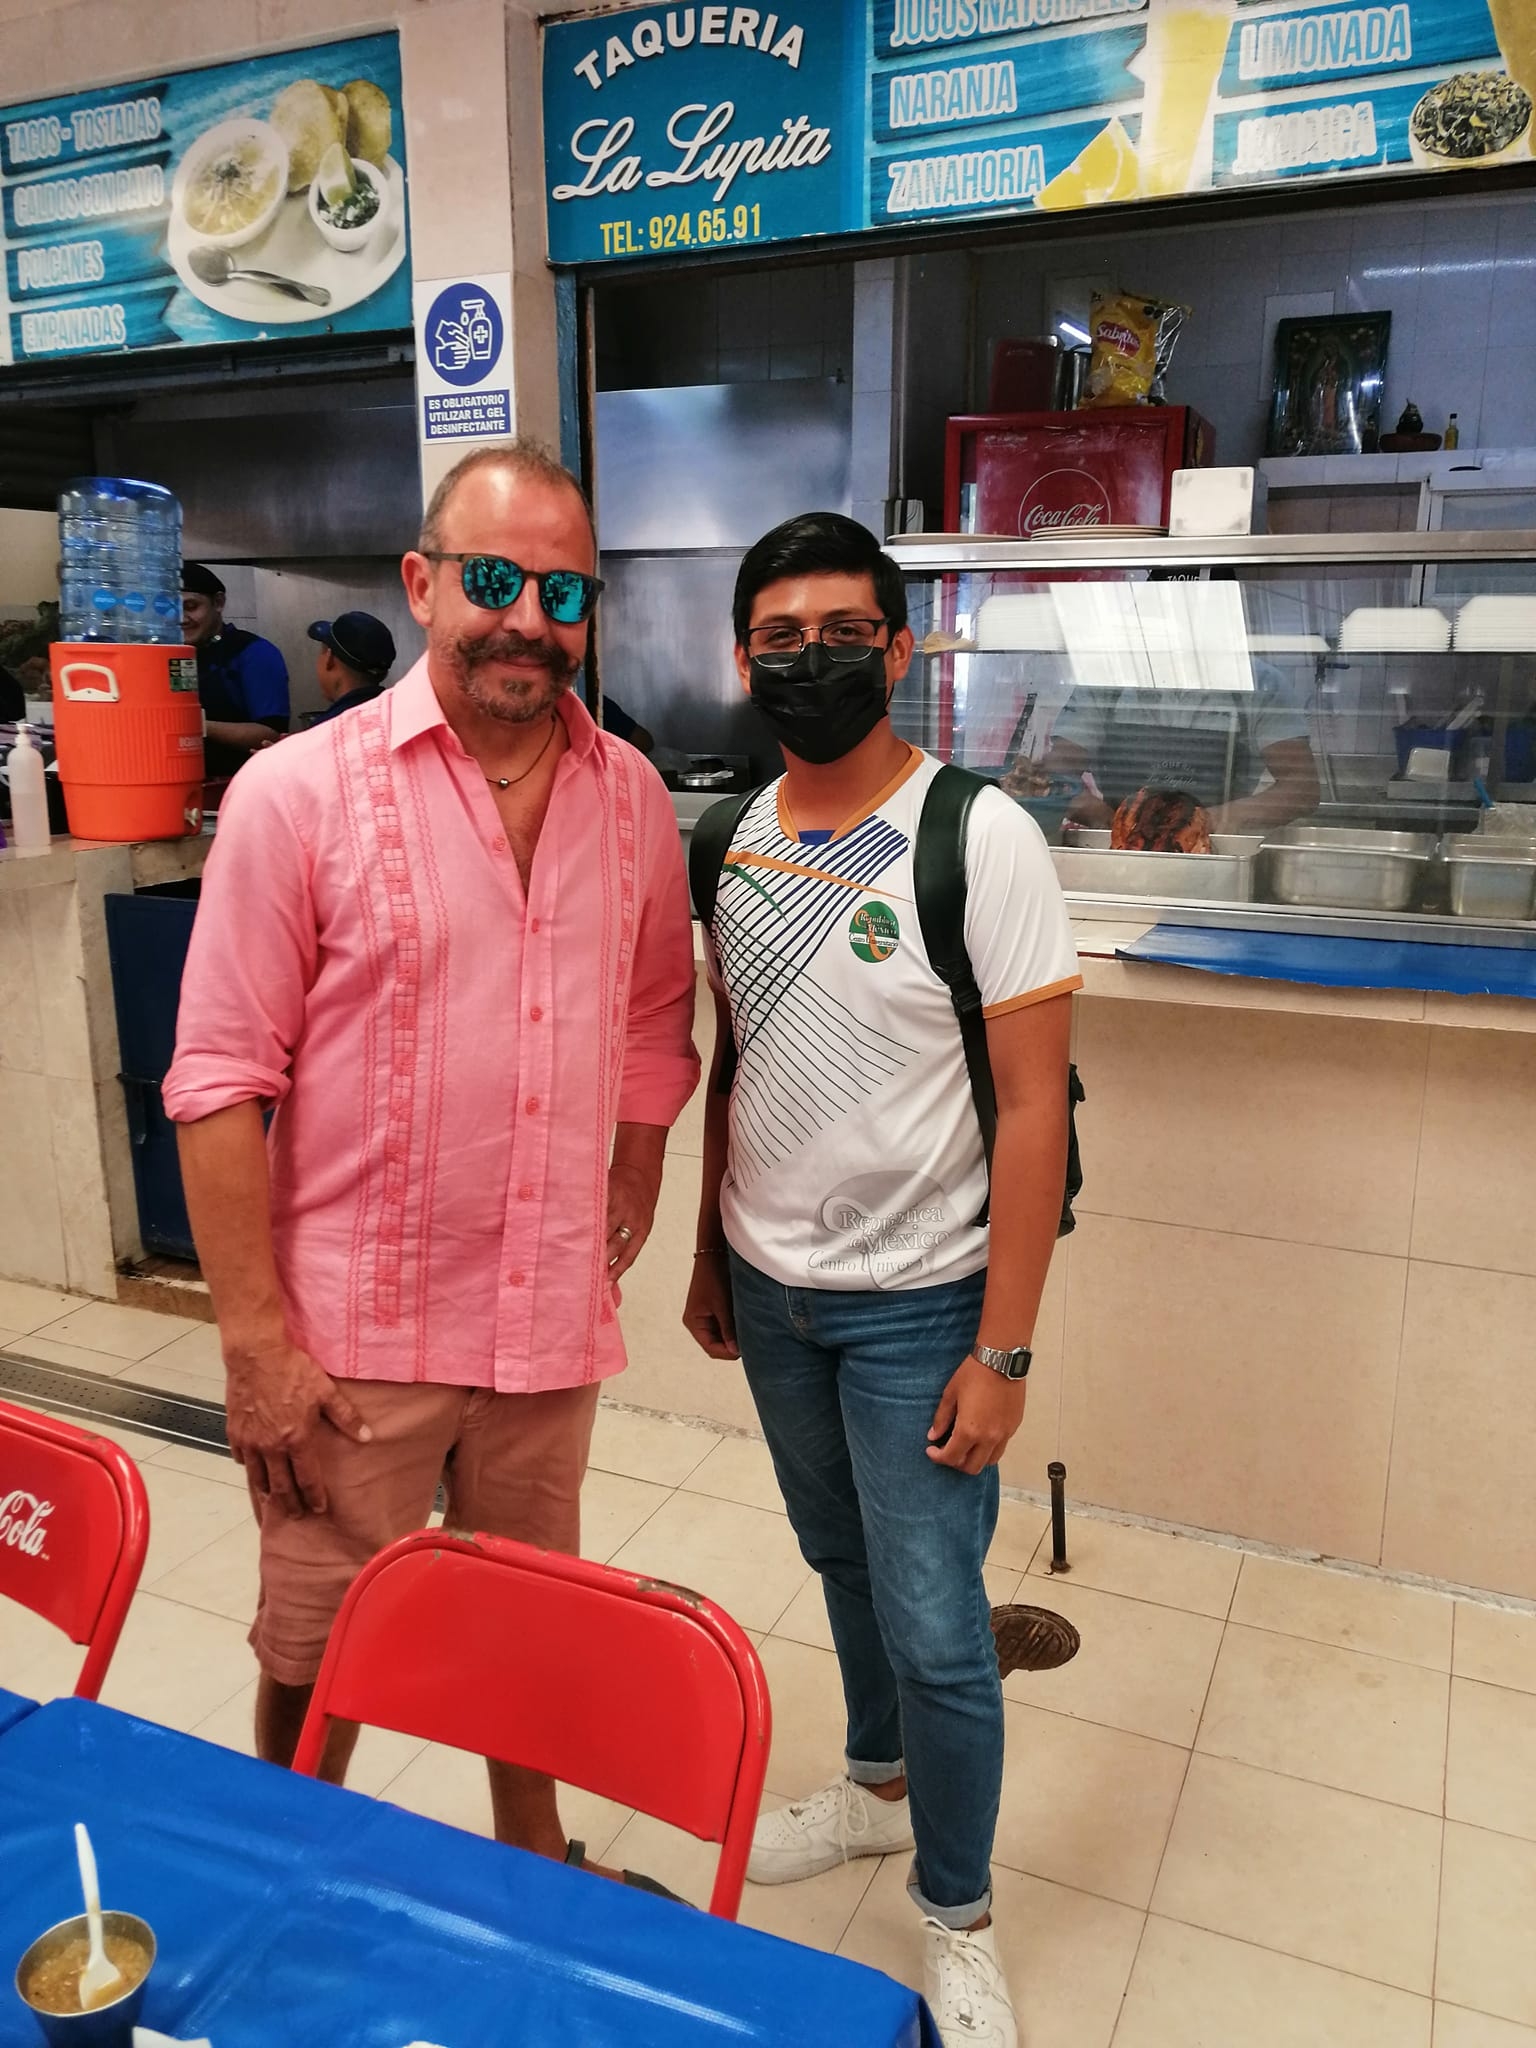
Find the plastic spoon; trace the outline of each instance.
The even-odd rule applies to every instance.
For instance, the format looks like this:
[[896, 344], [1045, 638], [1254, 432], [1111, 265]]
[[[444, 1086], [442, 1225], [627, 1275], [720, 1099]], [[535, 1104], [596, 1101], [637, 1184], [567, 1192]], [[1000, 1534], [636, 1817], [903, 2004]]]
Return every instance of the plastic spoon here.
[[88, 1925], [89, 1955], [79, 1981], [80, 2010], [91, 2011], [113, 1994], [123, 1981], [122, 1972], [106, 1957], [97, 1867], [91, 1842], [85, 1825], [79, 1822], [75, 1826], [77, 1854]]

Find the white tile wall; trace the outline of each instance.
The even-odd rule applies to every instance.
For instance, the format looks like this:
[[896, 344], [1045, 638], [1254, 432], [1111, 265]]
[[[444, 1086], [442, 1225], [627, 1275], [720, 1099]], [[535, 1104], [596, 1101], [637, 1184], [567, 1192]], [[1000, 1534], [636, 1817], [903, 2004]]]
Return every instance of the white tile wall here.
[[1047, 278], [1068, 269], [1106, 270], [1132, 288], [1177, 298], [1193, 308], [1175, 357], [1168, 394], [1174, 402], [1197, 405], [1217, 429], [1218, 460], [1251, 463], [1263, 452], [1275, 322], [1284, 315], [1308, 311], [1388, 310], [1394, 315], [1383, 422], [1389, 428], [1411, 397], [1432, 431], [1441, 431], [1451, 409], [1459, 414], [1463, 447], [1536, 445], [1536, 210], [1527, 194], [1376, 203], [1287, 221], [1166, 229], [980, 252], [974, 259], [977, 284], [971, 400], [984, 402], [992, 343], [1002, 335], [1038, 333]]

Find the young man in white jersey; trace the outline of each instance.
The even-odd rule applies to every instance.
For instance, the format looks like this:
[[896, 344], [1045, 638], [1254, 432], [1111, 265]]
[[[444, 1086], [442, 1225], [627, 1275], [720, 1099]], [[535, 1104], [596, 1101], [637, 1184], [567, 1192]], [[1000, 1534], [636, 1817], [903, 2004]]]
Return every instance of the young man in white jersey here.
[[809, 514], [774, 529], [743, 558], [733, 603], [738, 673], [783, 748], [786, 772], [741, 813], [721, 873], [709, 942], [718, 1018], [696, 1261], [684, 1323], [711, 1356], [742, 1359], [802, 1553], [821, 1575], [849, 1712], [845, 1773], [824, 1790], [759, 1820], [748, 1877], [764, 1884], [811, 1876], [850, 1857], [916, 1848], [908, 1888], [924, 1919], [925, 1989], [947, 2048], [1014, 2048], [1018, 2033], [991, 1922], [990, 1856], [1003, 1771], [1003, 1706], [982, 1567], [998, 1514], [998, 1461], [1023, 1419], [1030, 1343], [1061, 1213], [1067, 1142], [1070, 994], [1080, 984], [1065, 906], [1039, 829], [1000, 791], [977, 796], [966, 831], [966, 946], [983, 1000], [998, 1114], [990, 1184], [958, 1026], [947, 990], [927, 960], [915, 904], [913, 855], [923, 798], [940, 764], [896, 736], [888, 705], [914, 654], [901, 573], [867, 530], [839, 514]]

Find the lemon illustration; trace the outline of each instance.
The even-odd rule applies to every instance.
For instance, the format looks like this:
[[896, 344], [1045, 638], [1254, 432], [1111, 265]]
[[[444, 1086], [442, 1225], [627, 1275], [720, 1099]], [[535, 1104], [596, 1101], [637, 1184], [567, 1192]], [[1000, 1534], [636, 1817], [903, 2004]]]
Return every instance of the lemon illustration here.
[[1121, 121], [1115, 117], [1087, 144], [1076, 159], [1045, 186], [1036, 197], [1036, 206], [1048, 209], [1074, 209], [1133, 198], [1140, 188], [1139, 168], [1135, 150]]
[[341, 144], [334, 143], [329, 146], [319, 162], [315, 180], [321, 200], [328, 209], [335, 210], [356, 195], [359, 188], [357, 176], [350, 158]]
[[236, 136], [210, 153], [187, 185], [183, 206], [184, 215], [191, 228], [199, 234], [225, 237], [254, 226], [271, 206], [282, 185], [285, 169], [280, 157], [257, 133]]

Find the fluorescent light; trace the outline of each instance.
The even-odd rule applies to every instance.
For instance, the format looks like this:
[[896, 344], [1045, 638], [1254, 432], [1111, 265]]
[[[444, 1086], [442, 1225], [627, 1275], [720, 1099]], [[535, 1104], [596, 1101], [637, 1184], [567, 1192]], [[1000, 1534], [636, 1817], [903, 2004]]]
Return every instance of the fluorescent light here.
[[1089, 332], [1074, 322], [1063, 317], [1059, 317], [1056, 323], [1057, 331], [1085, 345], [1091, 345], [1091, 337]]

